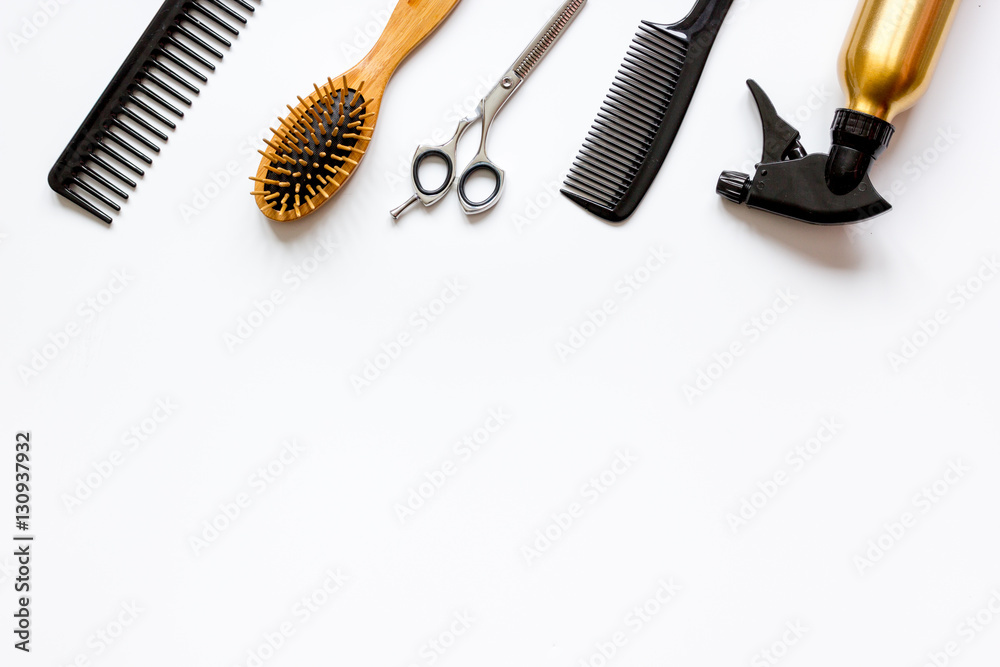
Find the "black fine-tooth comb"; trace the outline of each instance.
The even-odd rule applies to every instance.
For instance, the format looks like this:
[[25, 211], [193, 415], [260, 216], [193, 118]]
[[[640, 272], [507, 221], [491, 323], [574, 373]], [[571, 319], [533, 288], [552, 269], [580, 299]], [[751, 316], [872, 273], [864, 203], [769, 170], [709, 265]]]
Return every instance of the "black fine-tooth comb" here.
[[140, 177], [145, 173], [132, 159], [151, 165], [153, 160], [143, 151], [158, 153], [160, 149], [153, 139], [166, 142], [168, 138], [163, 129], [175, 129], [176, 125], [165, 113], [181, 119], [184, 112], [164, 96], [189, 107], [192, 102], [179, 88], [196, 95], [200, 91], [188, 78], [207, 83], [207, 76], [198, 67], [214, 72], [216, 66], [209, 58], [222, 59], [224, 53], [216, 47], [229, 47], [232, 43], [215, 28], [235, 36], [240, 33], [231, 23], [246, 24], [255, 7], [244, 0], [167, 0], [161, 7], [48, 174], [51, 189], [110, 225], [113, 219], [92, 200], [120, 212], [120, 204], [110, 196], [127, 201], [128, 193], [111, 179], [115, 179], [128, 188], [136, 188], [136, 183], [105, 157]]
[[579, 154], [568, 175], [562, 193], [583, 208], [612, 223], [621, 223], [634, 212], [653, 181], [669, 151], [689, 106], [716, 37], [733, 0], [699, 0], [688, 16], [679, 23], [667, 25], [643, 21]]

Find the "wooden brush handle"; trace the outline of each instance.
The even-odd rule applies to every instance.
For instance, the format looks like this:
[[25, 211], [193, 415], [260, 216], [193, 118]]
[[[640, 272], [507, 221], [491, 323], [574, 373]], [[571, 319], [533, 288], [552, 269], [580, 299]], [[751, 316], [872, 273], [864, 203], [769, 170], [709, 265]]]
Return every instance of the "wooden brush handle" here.
[[376, 74], [370, 81], [377, 86], [384, 86], [396, 68], [451, 12], [460, 0], [399, 0], [382, 34], [370, 52], [355, 69]]

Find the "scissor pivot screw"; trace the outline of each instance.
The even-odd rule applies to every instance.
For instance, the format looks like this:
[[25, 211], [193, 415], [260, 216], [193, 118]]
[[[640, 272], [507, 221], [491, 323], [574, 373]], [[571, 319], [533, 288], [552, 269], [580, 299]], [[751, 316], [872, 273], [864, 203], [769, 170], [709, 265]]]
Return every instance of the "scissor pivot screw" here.
[[509, 77], [504, 77], [502, 80], [502, 86], [506, 89], [511, 87], [513, 82], [512, 81]]

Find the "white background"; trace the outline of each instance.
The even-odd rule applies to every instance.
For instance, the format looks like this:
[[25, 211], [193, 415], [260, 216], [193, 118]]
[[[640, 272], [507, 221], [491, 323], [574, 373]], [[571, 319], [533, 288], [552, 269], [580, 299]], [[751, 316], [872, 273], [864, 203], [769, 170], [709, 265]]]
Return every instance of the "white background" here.
[[[818, 228], [729, 206], [713, 193], [721, 169], [750, 169], [761, 149], [759, 122], [744, 79], [758, 79], [812, 150], [826, 151], [830, 118], [842, 101], [834, 67], [854, 1], [742, 0], [731, 11], [670, 157], [636, 216], [615, 229], [551, 193], [572, 161], [640, 20], [678, 21], [690, 3], [593, 0], [497, 120], [489, 152], [509, 175], [503, 203], [474, 222], [463, 216], [455, 196], [392, 225], [386, 212], [410, 195], [404, 172], [414, 147], [470, 109], [555, 9], [556, 1], [464, 2], [390, 82], [368, 158], [336, 201], [301, 223], [280, 226], [260, 216], [249, 193], [258, 143], [279, 108], [357, 61], [387, 2], [264, 2], [110, 229], [48, 191], [47, 171], [159, 4], [71, 0], [16, 51], [9, 40], [39, 8], [34, 0], [8, 0], [1, 11], [5, 214], [0, 220], [0, 437], [10, 458], [17, 430], [31, 430], [34, 443], [34, 651], [29, 657], [11, 649], [12, 557], [2, 548], [3, 665], [244, 665], [286, 621], [295, 633], [263, 665], [602, 665], [599, 646], [621, 632], [627, 641], [606, 665], [765, 665], [772, 649], [782, 665], [922, 665], [955, 641], [949, 664], [995, 666], [1000, 648], [1000, 615], [970, 636], [966, 623], [1000, 590], [998, 363], [1000, 280], [977, 282], [981, 266], [1000, 252], [997, 200], [999, 9], [995, 2], [964, 2], [929, 95], [897, 123], [898, 135], [872, 174], [880, 190], [900, 189], [893, 212], [861, 228]], [[458, 471], [404, 523], [395, 506], [450, 460]], [[413, 342], [360, 394], [350, 380], [403, 332]], [[563, 360], [557, 350], [609, 298], [618, 309], [577, 353]], [[276, 289], [285, 299], [248, 340], [231, 350], [226, 338]], [[468, 462], [452, 449], [499, 408], [510, 418]], [[305, 621], [294, 607], [339, 569], [350, 581]], [[253, 501], [204, 549], [190, 542], [243, 492]], [[251, 477], [293, 440], [304, 449], [261, 494]], [[465, 289], [426, 330], [412, 327], [411, 314], [432, 305], [450, 279]], [[615, 285], [642, 266], [653, 247], [672, 257], [629, 298]], [[538, 535], [576, 502], [583, 513], [536, 558], [525, 557]], [[20, 369], [73, 322], [81, 331], [27, 380]], [[179, 406], [140, 446], [130, 451], [122, 435], [145, 425], [165, 398]], [[639, 628], [627, 616], [656, 593], [662, 578], [681, 589]], [[622, 452], [636, 459], [595, 502], [587, 485]], [[339, 246], [300, 286], [285, 278], [327, 238]], [[787, 457], [818, 434], [824, 419], [838, 423], [835, 435], [801, 468]], [[121, 465], [72, 509], [68, 499], [118, 450]], [[96, 317], [85, 317], [87, 299], [99, 299], [117, 270], [130, 281]], [[944, 477], [953, 463], [968, 469], [932, 504], [914, 497]], [[109, 646], [97, 637], [133, 602], [142, 612]], [[442, 655], [429, 647], [463, 612], [474, 620]], [[3, 517], [13, 513], [11, 462], [0, 480]], [[692, 402], [683, 391], [705, 371], [719, 378]], [[745, 349], [721, 375], [712, 362], [736, 341]], [[731, 519], [751, 497], [761, 509], [735, 531]], [[782, 472], [786, 481], [766, 502], [753, 494]], [[890, 361], [914, 337], [923, 346], [902, 366]], [[782, 289], [794, 302], [775, 322], [769, 310]], [[888, 552], [869, 567], [859, 561], [880, 538]], [[940, 311], [946, 319], [933, 337], [915, 334]], [[883, 534], [907, 512], [914, 518], [897, 539]], [[231, 162], [237, 174], [219, 189], [212, 180]], [[753, 317], [773, 322], [752, 337]]]

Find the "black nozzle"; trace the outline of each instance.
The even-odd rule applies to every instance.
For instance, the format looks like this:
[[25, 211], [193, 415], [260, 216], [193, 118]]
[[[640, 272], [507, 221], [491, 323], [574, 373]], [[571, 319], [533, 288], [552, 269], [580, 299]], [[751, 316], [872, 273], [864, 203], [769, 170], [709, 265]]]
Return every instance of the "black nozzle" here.
[[890, 123], [871, 115], [848, 109], [837, 109], [831, 128], [832, 145], [827, 163], [825, 176], [827, 185], [834, 194], [843, 195], [854, 191], [862, 182], [867, 175], [873, 163], [887, 149], [895, 130]]
[[732, 202], [738, 204], [745, 204], [748, 200], [752, 183], [749, 175], [740, 172], [730, 171], [724, 171], [719, 178], [717, 186], [717, 193]]

